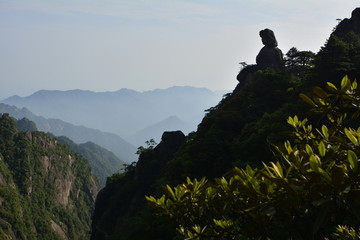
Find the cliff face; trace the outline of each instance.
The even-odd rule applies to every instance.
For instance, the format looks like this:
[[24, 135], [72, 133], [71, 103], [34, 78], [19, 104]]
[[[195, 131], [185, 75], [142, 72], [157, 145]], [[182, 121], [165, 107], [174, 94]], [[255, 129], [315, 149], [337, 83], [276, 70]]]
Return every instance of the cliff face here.
[[122, 170], [125, 163], [118, 158], [115, 154], [100, 146], [92, 142], [88, 142], [80, 144], [75, 143], [67, 137], [61, 136], [63, 137], [57, 137], [58, 141], [70, 147], [74, 152], [78, 153], [85, 158], [88, 162], [91, 168], [93, 173], [97, 178], [99, 182], [100, 188], [104, 187], [106, 182], [106, 178], [111, 175]]
[[85, 160], [65, 146], [41, 132], [19, 132], [16, 127], [16, 122], [4, 113], [0, 119], [0, 239], [89, 239], [90, 221], [95, 197], [98, 190], [97, 180], [92, 177], [90, 168]]

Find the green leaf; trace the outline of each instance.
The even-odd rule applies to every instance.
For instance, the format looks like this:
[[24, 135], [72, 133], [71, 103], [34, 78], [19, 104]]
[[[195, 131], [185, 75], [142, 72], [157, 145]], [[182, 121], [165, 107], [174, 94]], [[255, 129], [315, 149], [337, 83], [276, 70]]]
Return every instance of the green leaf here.
[[289, 124], [293, 126], [294, 126], [294, 121], [292, 117], [288, 117], [287, 122]]
[[319, 168], [320, 164], [319, 160], [317, 156], [313, 154], [313, 155], [310, 156], [309, 161], [311, 169], [317, 172], [319, 171]]
[[344, 131], [346, 135], [351, 142], [356, 145], [358, 144], [358, 140], [357, 139], [351, 132], [352, 131], [350, 131], [346, 128], [345, 127]]
[[222, 219], [218, 220], [214, 219], [213, 220], [216, 226], [218, 226], [224, 229], [226, 229], [232, 226], [233, 225], [233, 221], [231, 220]]
[[342, 80], [341, 83], [341, 90], [347, 91], [346, 90], [350, 89], [351, 85], [350, 81], [347, 75], [345, 75]]
[[351, 87], [353, 88], [351, 89], [357, 89], [357, 85], [358, 87], [357, 82], [355, 79], [354, 82], [353, 82]]
[[321, 141], [318, 146], [319, 153], [321, 157], [325, 156], [326, 152], [326, 148], [324, 143]]
[[302, 93], [300, 93], [299, 96], [301, 99], [310, 105], [314, 107], [318, 106], [306, 95]]
[[331, 89], [335, 91], [337, 91], [338, 90], [335, 85], [329, 82], [327, 82], [327, 84], [329, 87]]
[[283, 173], [282, 168], [279, 162], [278, 161], [275, 165], [273, 162], [270, 162], [270, 163], [272, 166], [271, 170], [272, 168], [274, 172], [277, 176], [278, 177], [283, 178]]
[[315, 96], [313, 97], [315, 104], [324, 106], [325, 105], [326, 105], [323, 99], [319, 97]]
[[331, 182], [332, 179], [331, 178], [328, 172], [327, 172], [323, 169], [319, 167], [317, 168], [319, 169], [317, 169], [320, 174], [328, 181]]
[[356, 170], [358, 167], [358, 160], [356, 155], [355, 152], [351, 151], [353, 150], [348, 150], [348, 160], [352, 169]]
[[294, 122], [295, 124], [299, 122], [297, 115], [295, 115], [293, 119], [294, 119]]
[[313, 87], [313, 92], [318, 96], [324, 99], [328, 99], [328, 95], [327, 94], [322, 88], [318, 87]]
[[176, 198], [174, 192], [170, 186], [168, 185], [166, 185], [164, 189], [168, 196], [175, 200]]
[[329, 135], [327, 126], [326, 125], [322, 125], [322, 128], [321, 128], [323, 136], [327, 139], [328, 139]]
[[293, 150], [289, 141], [285, 141], [287, 142], [284, 142], [284, 146], [287, 151], [288, 155], [289, 154], [293, 152]]
[[310, 145], [306, 144], [305, 148], [307, 153], [310, 155], [314, 152], [313, 151]]

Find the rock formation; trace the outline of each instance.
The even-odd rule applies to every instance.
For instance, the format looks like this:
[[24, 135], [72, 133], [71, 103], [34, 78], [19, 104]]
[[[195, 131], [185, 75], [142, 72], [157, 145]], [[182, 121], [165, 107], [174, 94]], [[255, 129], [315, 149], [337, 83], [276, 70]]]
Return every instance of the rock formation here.
[[256, 71], [265, 69], [270, 68], [277, 70], [281, 70], [282, 66], [284, 65], [282, 52], [277, 46], [278, 44], [273, 31], [268, 29], [261, 30], [259, 34], [262, 40], [264, 47], [260, 51], [256, 58], [256, 65], [250, 65], [246, 67], [238, 74], [237, 79], [239, 83], [235, 90], [237, 91], [241, 88], [247, 83], [253, 79], [253, 75]]
[[335, 35], [339, 37], [342, 37], [351, 31], [357, 34], [360, 34], [360, 8], [357, 8], [352, 11], [351, 17], [350, 19], [346, 18], [341, 21], [336, 28], [332, 35]]
[[282, 67], [283, 63], [283, 56], [282, 51], [278, 48], [277, 47], [277, 41], [274, 34], [272, 30], [268, 29], [265, 29], [260, 31], [260, 35], [262, 39], [262, 43], [265, 45], [260, 51], [256, 58], [256, 64], [257, 62], [258, 69], [264, 69], [269, 67], [278, 70]]
[[[185, 135], [180, 131], [173, 131], [171, 132], [164, 132], [162, 136], [161, 141], [154, 149], [147, 149], [140, 154], [139, 159], [136, 166], [131, 166], [124, 174], [114, 175], [108, 179], [106, 186], [98, 194], [95, 205], [95, 210], [93, 216], [91, 240], [124, 239], [130, 238], [133, 239], [147, 239], [143, 232], [137, 232], [136, 235], [127, 236], [128, 229], [132, 227], [132, 222], [137, 221], [135, 216], [139, 209], [146, 207], [143, 203], [145, 199], [144, 196], [149, 194], [154, 191], [154, 187], [159, 183], [155, 182], [162, 176], [164, 176], [164, 170], [168, 162], [186, 141]], [[157, 226], [146, 226], [146, 228], [155, 228], [151, 231], [156, 231]], [[167, 234], [159, 232], [158, 238], [161, 239], [160, 235]]]

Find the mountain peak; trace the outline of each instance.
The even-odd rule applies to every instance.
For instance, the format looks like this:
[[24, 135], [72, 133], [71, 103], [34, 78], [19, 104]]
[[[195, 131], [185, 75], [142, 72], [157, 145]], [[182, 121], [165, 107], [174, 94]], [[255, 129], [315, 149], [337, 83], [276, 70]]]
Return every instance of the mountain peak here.
[[346, 18], [341, 21], [335, 29], [335, 30], [332, 34], [332, 35], [343, 36], [352, 31], [357, 34], [360, 34], [360, 8], [357, 8], [352, 11], [351, 18]]

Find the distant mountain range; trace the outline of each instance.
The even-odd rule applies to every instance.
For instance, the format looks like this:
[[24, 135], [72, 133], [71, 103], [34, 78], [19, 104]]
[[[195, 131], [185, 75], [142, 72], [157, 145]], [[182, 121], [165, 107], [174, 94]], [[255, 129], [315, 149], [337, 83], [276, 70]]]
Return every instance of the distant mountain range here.
[[96, 92], [80, 90], [59, 91], [55, 90], [42, 90], [26, 97], [13, 96], [1, 101], [4, 103], [16, 106], [20, 108], [25, 107], [35, 114], [48, 118], [60, 119], [72, 124], [85, 126], [91, 128], [98, 129], [102, 131], [114, 133], [131, 142], [136, 146], [143, 145], [146, 140], [153, 138], [159, 142], [161, 134], [165, 130], [181, 130], [185, 133], [196, 130], [197, 126], [204, 116], [204, 110], [216, 105], [226, 92], [215, 92], [204, 88], [186, 87], [173, 87], [165, 89], [158, 89], [142, 92], [127, 89], [123, 89], [113, 92]]
[[90, 141], [99, 145], [114, 153], [118, 158], [125, 162], [129, 163], [136, 160], [137, 156], [135, 155], [136, 147], [134, 146], [115, 134], [103, 132], [98, 130], [85, 127], [81, 126], [76, 126], [58, 119], [47, 119], [43, 117], [35, 115], [32, 112], [25, 108], [20, 109], [14, 106], [11, 106], [6, 104], [0, 103], [0, 113], [9, 113], [13, 117], [17, 119], [27, 118], [35, 123], [38, 130], [45, 132], [49, 132], [56, 136], [65, 136], [69, 138], [76, 143], [79, 144], [85, 143]]

